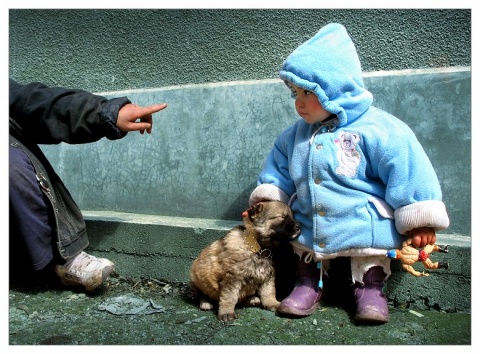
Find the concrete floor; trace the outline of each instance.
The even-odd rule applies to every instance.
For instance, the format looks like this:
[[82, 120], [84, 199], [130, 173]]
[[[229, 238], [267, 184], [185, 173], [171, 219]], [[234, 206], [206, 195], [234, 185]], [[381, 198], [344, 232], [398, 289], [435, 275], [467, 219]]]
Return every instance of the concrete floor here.
[[21, 283], [9, 285], [9, 341], [10, 346], [23, 345], [242, 345], [463, 345], [465, 350], [472, 344], [471, 313], [451, 313], [390, 306], [390, 323], [378, 326], [357, 326], [352, 320], [350, 307], [343, 308], [336, 299], [330, 299], [310, 317], [296, 319], [280, 317], [274, 313], [260, 308], [238, 308], [239, 318], [231, 323], [225, 324], [217, 320], [214, 312], [204, 312], [199, 310], [185, 283], [168, 283], [153, 279], [128, 279], [114, 274], [103, 287], [91, 293], [86, 293], [79, 289], [63, 287], [56, 279], [38, 277], [33, 280], [24, 279]]

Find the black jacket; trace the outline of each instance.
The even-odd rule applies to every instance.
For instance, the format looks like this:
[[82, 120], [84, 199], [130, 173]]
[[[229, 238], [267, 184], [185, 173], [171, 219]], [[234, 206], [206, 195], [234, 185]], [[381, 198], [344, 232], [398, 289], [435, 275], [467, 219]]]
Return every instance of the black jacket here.
[[57, 244], [59, 251], [63, 258], [67, 259], [75, 255], [88, 245], [88, 241], [84, 219], [78, 207], [68, 191], [40, 149], [36, 144], [57, 144], [61, 142], [76, 144], [93, 142], [105, 137], [112, 140], [124, 137], [127, 133], [119, 130], [116, 126], [116, 121], [120, 107], [131, 102], [125, 97], [109, 99], [84, 91], [53, 87], [49, 87], [41, 83], [33, 83], [26, 85], [21, 85], [10, 78], [9, 91], [9, 122], [10, 144], [23, 150], [29, 156], [36, 171], [37, 179], [42, 190], [51, 202], [56, 221]]

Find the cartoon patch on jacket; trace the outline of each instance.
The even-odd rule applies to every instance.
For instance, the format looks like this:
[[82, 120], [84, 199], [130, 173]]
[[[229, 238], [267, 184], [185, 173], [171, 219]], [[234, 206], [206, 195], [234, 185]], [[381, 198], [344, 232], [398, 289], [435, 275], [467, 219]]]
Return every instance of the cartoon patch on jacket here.
[[336, 170], [338, 174], [347, 176], [348, 177], [353, 177], [356, 173], [357, 168], [360, 163], [361, 157], [360, 153], [356, 149], [356, 145], [359, 141], [360, 137], [358, 133], [348, 132], [342, 132], [339, 137], [340, 138], [334, 140], [334, 141], [338, 148], [337, 155], [339, 166]]

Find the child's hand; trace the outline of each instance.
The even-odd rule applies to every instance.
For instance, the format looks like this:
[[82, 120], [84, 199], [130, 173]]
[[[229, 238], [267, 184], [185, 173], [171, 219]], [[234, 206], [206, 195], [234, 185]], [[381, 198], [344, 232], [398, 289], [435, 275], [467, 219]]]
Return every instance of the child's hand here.
[[422, 248], [428, 245], [433, 245], [436, 241], [436, 234], [434, 229], [430, 227], [423, 227], [419, 228], [413, 229], [407, 232], [407, 234], [412, 240], [412, 246], [416, 248]]
[[117, 121], [116, 125], [120, 130], [128, 132], [129, 131], [139, 131], [142, 135], [145, 131], [150, 134], [152, 130], [153, 123], [152, 118], [152, 114], [164, 109], [168, 106], [164, 103], [161, 104], [159, 104], [146, 107], [142, 107], [134, 104], [127, 104], [121, 108], [118, 114]]

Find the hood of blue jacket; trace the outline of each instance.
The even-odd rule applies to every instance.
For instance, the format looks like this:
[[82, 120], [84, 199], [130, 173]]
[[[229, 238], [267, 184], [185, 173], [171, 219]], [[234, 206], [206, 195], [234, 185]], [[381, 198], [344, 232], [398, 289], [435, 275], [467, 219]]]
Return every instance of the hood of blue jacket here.
[[279, 76], [288, 86], [288, 82], [312, 92], [318, 97], [319, 101], [325, 109], [338, 117], [339, 121], [339, 126], [343, 126], [355, 120], [365, 112], [372, 105], [373, 99], [372, 94], [364, 88], [361, 65], [354, 45], [344, 26], [336, 23], [331, 23], [322, 28], [316, 35], [301, 45], [290, 54], [284, 62]]

